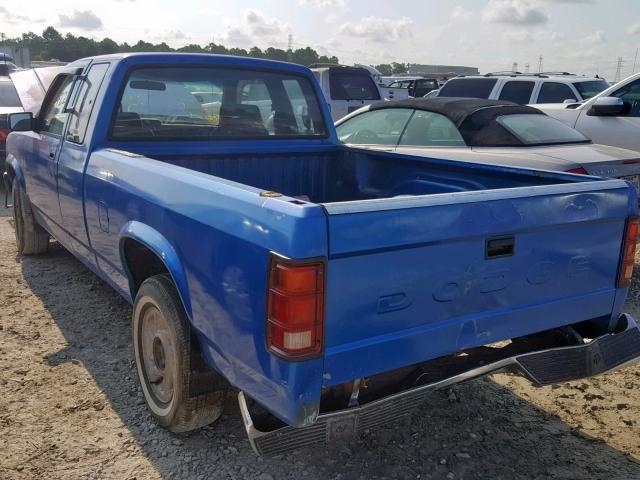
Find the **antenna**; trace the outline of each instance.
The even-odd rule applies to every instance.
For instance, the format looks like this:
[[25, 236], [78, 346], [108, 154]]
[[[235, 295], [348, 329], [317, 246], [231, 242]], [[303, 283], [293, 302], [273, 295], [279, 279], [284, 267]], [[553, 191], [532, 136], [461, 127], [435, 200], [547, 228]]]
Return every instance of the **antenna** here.
[[614, 83], [618, 83], [621, 79], [621, 72], [622, 66], [624, 62], [622, 57], [618, 57], [616, 71], [614, 79]]
[[292, 33], [291, 35], [290, 33], [288, 36], [288, 45], [287, 49], [288, 51], [292, 51], [293, 37]]
[[540, 55], [538, 61], [538, 73], [542, 73], [543, 69], [543, 57], [544, 56]]

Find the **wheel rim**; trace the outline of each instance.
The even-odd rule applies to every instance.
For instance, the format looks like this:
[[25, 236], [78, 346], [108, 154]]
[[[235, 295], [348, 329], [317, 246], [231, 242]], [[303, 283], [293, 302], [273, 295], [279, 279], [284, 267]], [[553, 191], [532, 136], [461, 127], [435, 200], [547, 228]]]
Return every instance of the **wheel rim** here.
[[174, 395], [174, 388], [176, 361], [175, 349], [169, 325], [165, 317], [154, 304], [148, 304], [142, 309], [139, 325], [139, 356], [141, 369], [149, 394], [157, 405], [164, 408], [171, 403]]

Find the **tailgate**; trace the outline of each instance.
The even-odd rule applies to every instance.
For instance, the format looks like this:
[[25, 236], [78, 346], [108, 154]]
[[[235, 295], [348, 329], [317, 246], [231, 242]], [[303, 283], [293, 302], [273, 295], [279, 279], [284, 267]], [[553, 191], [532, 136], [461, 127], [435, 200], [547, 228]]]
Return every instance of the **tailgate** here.
[[332, 385], [409, 365], [465, 349], [585, 320], [612, 316], [617, 292], [615, 284], [626, 217], [635, 213], [635, 197], [626, 183], [616, 180], [592, 182], [340, 203], [325, 205], [329, 228], [329, 260], [327, 272], [325, 334], [325, 385]]

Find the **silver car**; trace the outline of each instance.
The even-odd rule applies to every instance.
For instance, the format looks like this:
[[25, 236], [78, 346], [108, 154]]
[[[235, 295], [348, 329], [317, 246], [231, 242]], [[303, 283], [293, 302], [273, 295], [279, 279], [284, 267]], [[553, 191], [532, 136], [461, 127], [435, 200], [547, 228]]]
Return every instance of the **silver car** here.
[[594, 144], [578, 131], [532, 107], [496, 100], [442, 97], [385, 102], [365, 107], [345, 117], [336, 123], [337, 133], [341, 142], [352, 146], [398, 152], [418, 156], [459, 161], [505, 165], [512, 167], [561, 171], [599, 176], [623, 178], [640, 188], [640, 152], [609, 146]]

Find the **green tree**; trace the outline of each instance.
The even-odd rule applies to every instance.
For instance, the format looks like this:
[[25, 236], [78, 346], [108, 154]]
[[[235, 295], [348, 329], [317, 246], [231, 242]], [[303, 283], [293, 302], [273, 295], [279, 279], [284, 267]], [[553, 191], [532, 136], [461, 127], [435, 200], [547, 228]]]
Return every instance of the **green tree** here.
[[393, 73], [393, 69], [391, 65], [389, 64], [380, 64], [375, 66], [376, 69], [384, 76], [391, 76]]

